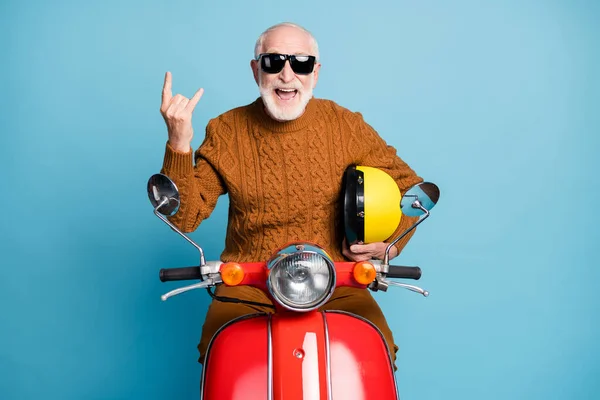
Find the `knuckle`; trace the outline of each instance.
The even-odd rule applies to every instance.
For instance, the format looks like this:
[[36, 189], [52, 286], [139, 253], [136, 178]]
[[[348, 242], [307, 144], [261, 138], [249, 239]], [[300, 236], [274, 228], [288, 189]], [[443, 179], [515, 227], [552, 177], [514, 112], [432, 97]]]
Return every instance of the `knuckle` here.
[[188, 114], [185, 110], [181, 109], [178, 109], [175, 115], [179, 119], [184, 120], [188, 118]]

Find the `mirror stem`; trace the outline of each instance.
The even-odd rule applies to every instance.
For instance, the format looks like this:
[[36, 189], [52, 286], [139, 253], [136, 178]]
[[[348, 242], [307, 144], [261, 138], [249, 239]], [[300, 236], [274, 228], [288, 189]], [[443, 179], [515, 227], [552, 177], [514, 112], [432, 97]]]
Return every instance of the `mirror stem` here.
[[392, 247], [393, 246], [410, 232], [414, 229], [427, 218], [428, 218], [430, 214], [428, 210], [423, 207], [419, 200], [415, 200], [412, 204], [412, 208], [417, 208], [424, 212], [425, 216], [419, 220], [397, 238], [393, 241], [387, 246], [382, 266], [385, 272], [387, 272], [389, 264], [389, 253]]
[[169, 203], [169, 199], [166, 197], [162, 197], [160, 202], [154, 210], [154, 214], [164, 222], [171, 227], [171, 229], [178, 233], [198, 250], [200, 254], [200, 266], [202, 267], [206, 264], [202, 248], [193, 241], [186, 235], [182, 232], [180, 230], [161, 214], [157, 210], [162, 207], [162, 206]]

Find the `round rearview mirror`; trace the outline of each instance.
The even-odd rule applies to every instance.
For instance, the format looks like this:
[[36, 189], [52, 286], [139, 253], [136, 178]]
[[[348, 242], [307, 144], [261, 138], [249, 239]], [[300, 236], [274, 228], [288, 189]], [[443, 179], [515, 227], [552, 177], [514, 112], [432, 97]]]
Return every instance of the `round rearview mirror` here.
[[172, 216], [177, 212], [180, 204], [180, 199], [178, 190], [174, 182], [168, 177], [162, 174], [156, 174], [151, 176], [148, 182], [147, 189], [149, 199], [153, 207], [156, 209], [159, 205], [167, 200], [168, 201], [156, 210], [166, 216]]
[[438, 187], [434, 183], [428, 182], [422, 182], [412, 187], [402, 196], [401, 205], [402, 214], [409, 216], [420, 216], [424, 214], [424, 211], [417, 205], [420, 204], [425, 210], [429, 211], [433, 208], [439, 199], [440, 192]]

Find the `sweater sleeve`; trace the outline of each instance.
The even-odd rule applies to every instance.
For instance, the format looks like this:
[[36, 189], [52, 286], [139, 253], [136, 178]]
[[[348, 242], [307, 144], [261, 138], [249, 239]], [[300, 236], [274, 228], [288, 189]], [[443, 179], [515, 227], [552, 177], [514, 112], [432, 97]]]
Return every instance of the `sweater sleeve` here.
[[[360, 153], [358, 160], [359, 165], [374, 167], [382, 170], [389, 174], [397, 183], [402, 195], [414, 185], [423, 181], [398, 155], [395, 148], [388, 145], [370, 125], [366, 123], [360, 113], [354, 113], [355, 121], [355, 128], [359, 132], [355, 136], [360, 138], [362, 144]], [[419, 219], [418, 217], [410, 217], [402, 215], [400, 223], [395, 232], [385, 242], [390, 243]], [[403, 238], [395, 244], [399, 255], [416, 230], [413, 230]]]
[[184, 153], [177, 152], [167, 143], [161, 172], [171, 178], [177, 186], [180, 194], [180, 207], [177, 213], [168, 219], [183, 232], [193, 232], [204, 219], [208, 218], [216, 206], [219, 196], [226, 193], [226, 188], [216, 168], [218, 164], [220, 144], [216, 134], [216, 124], [212, 120], [207, 126], [205, 140], [194, 154], [195, 162], [195, 167], [192, 162], [192, 152]]

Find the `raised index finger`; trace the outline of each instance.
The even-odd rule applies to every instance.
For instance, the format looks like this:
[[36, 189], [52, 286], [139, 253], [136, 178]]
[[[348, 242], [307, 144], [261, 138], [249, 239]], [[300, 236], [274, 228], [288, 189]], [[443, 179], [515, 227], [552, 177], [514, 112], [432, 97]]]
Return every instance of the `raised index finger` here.
[[172, 78], [171, 73], [167, 71], [165, 75], [164, 83], [163, 87], [162, 96], [162, 105], [164, 106], [170, 102], [172, 97]]

